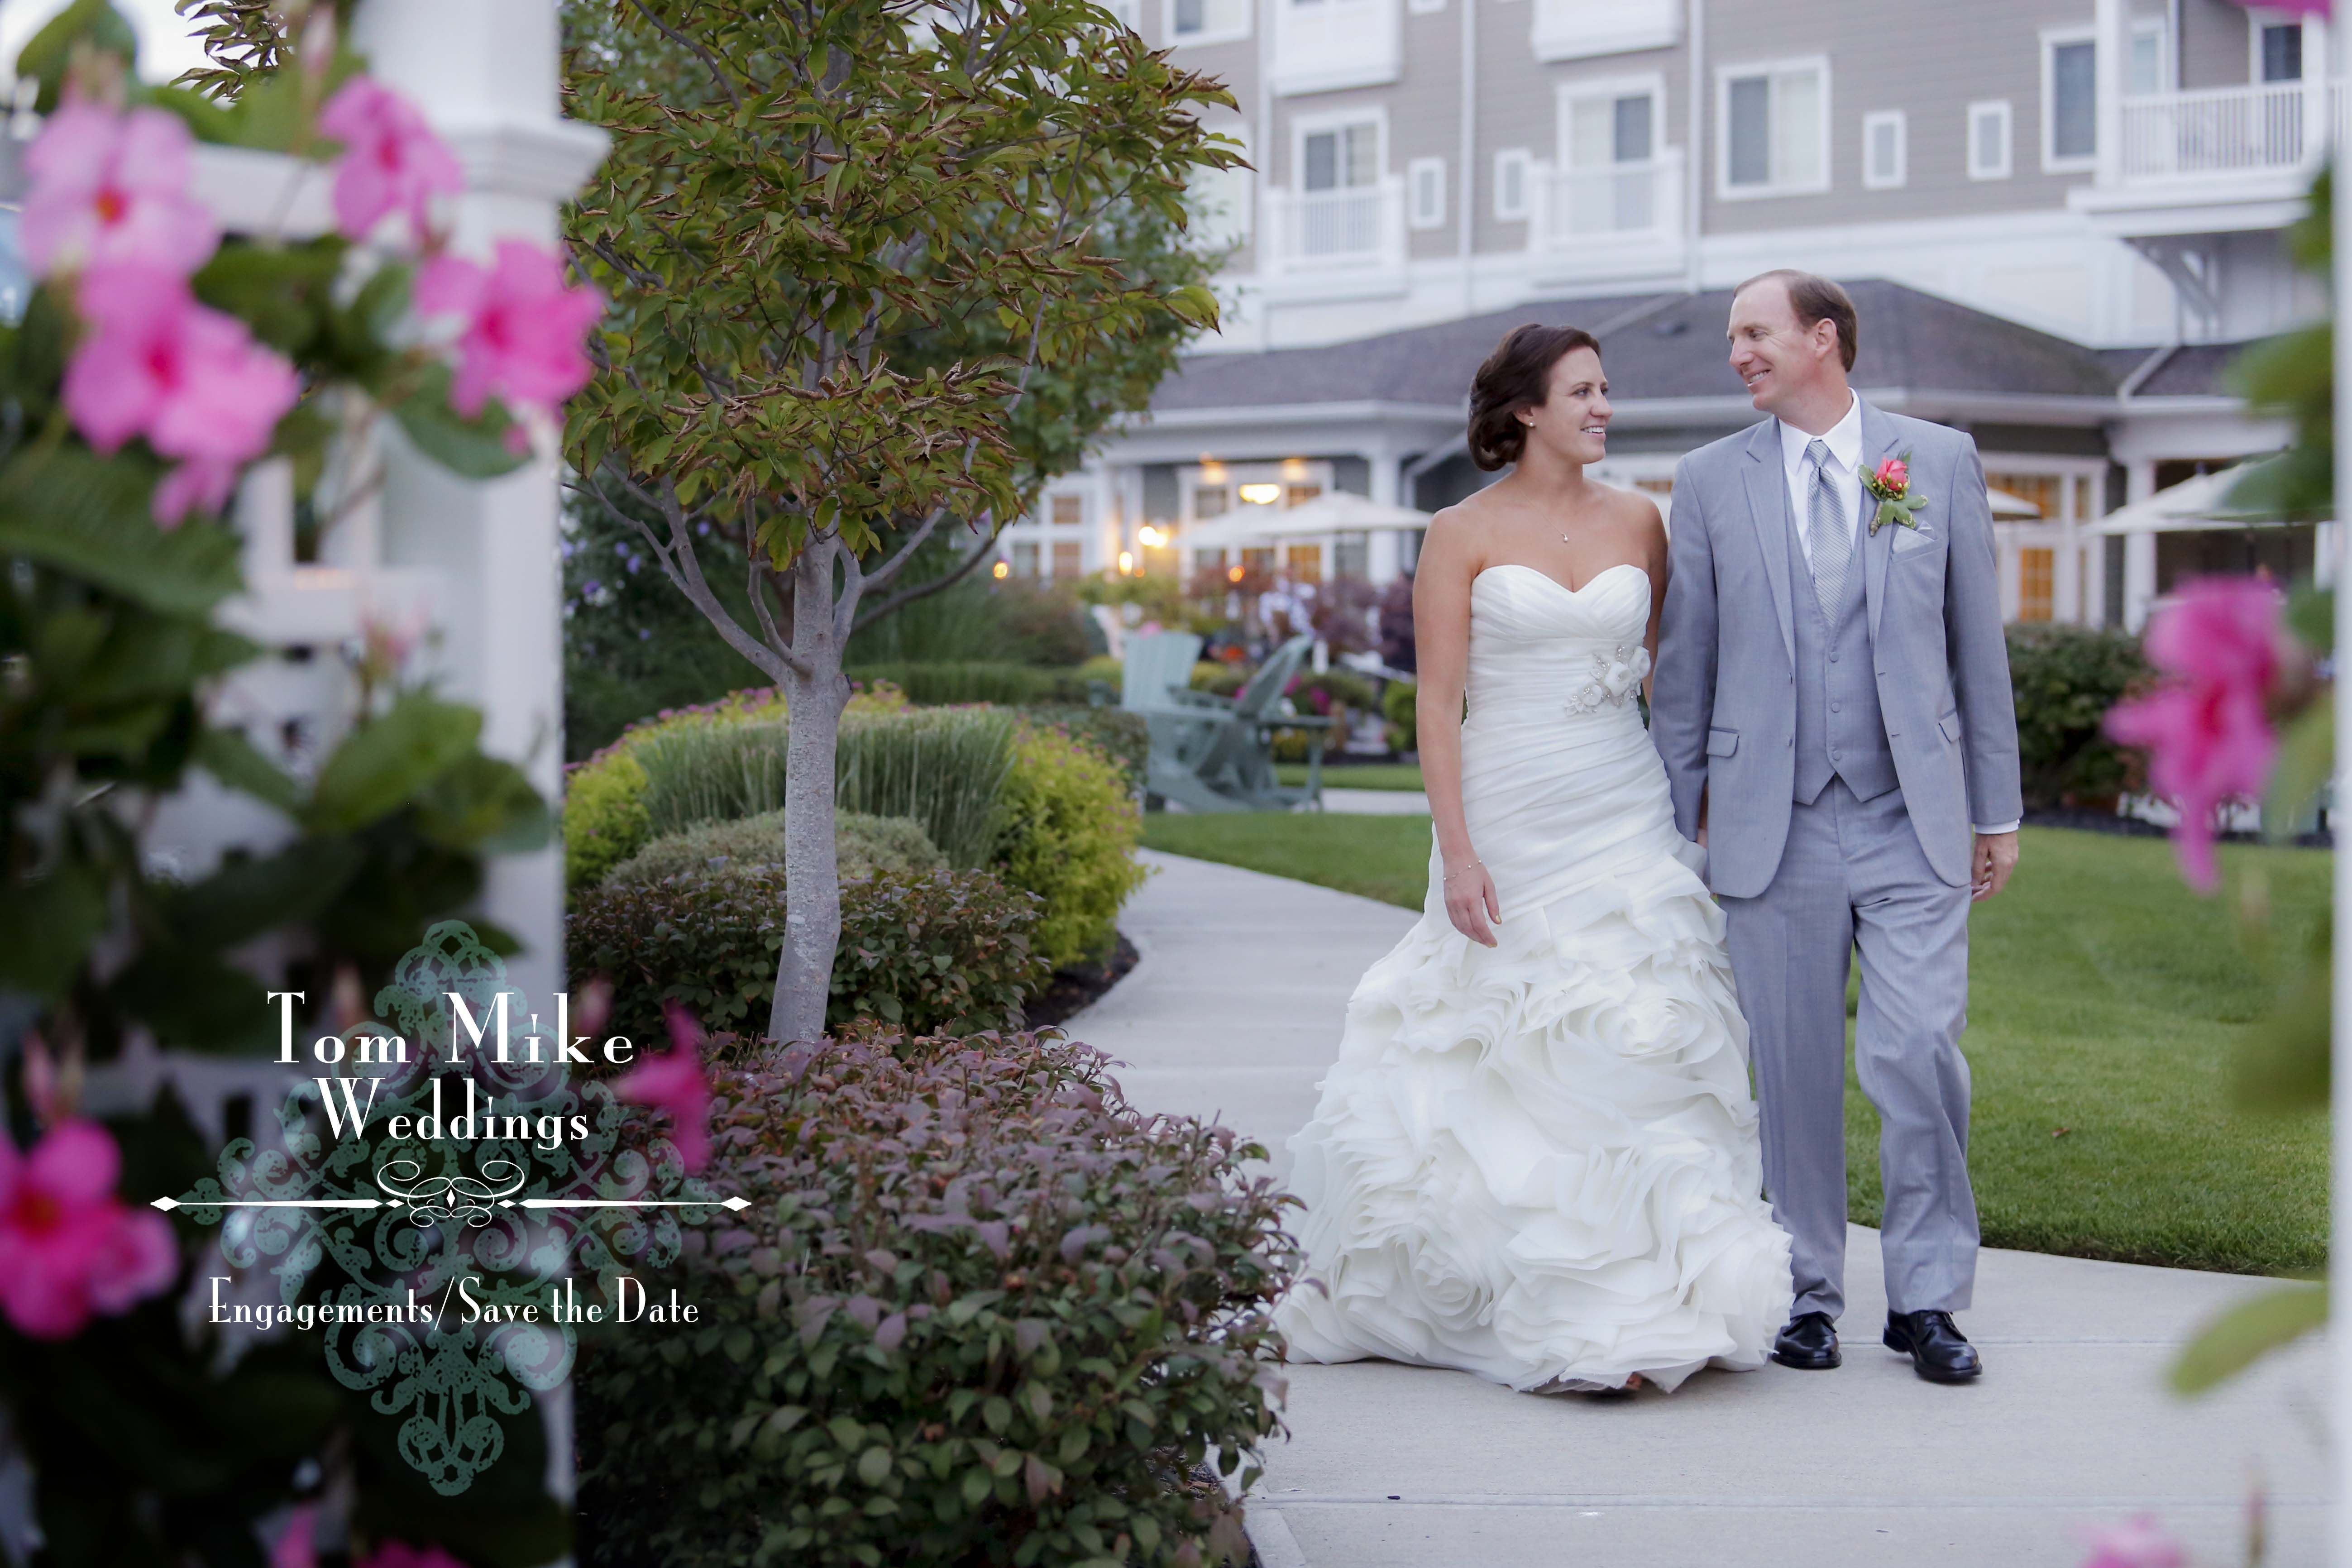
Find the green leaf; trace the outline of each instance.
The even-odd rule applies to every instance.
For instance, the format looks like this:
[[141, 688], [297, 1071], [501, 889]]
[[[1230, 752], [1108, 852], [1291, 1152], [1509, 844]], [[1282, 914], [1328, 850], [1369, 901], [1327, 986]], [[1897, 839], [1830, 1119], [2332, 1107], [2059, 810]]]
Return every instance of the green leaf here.
[[529, 453], [512, 451], [506, 443], [515, 423], [505, 408], [493, 398], [472, 418], [460, 415], [449, 403], [453, 374], [446, 364], [436, 363], [423, 373], [414, 392], [390, 405], [394, 416], [420, 452], [460, 477], [478, 479], [494, 478], [514, 471], [529, 460]]
[[225, 785], [260, 799], [291, 816], [300, 808], [300, 790], [295, 782], [268, 761], [240, 731], [207, 726], [197, 737], [194, 747], [194, 761]]
[[868, 1487], [878, 1487], [890, 1475], [892, 1457], [889, 1449], [878, 1446], [866, 1450], [857, 1462], [856, 1472], [861, 1481]]
[[2315, 703], [2294, 721], [2282, 737], [2271, 784], [2261, 811], [2263, 837], [2273, 842], [2290, 841], [2304, 825], [2319, 795], [2333, 774], [2336, 734], [2332, 700]]
[[322, 332], [331, 306], [331, 291], [349, 245], [340, 236], [327, 236], [299, 245], [267, 247], [247, 244], [225, 245], [190, 280], [200, 300], [244, 320], [260, 341], [289, 356], [302, 357]]
[[17, 57], [15, 74], [20, 79], [37, 79], [41, 86], [34, 107], [39, 114], [50, 114], [58, 105], [66, 72], [76, 45], [83, 43], [121, 57], [127, 67], [136, 66], [137, 37], [132, 27], [106, 0], [76, 0], [33, 35]]
[[0, 553], [21, 555], [121, 595], [152, 610], [177, 615], [202, 615], [242, 585], [238, 542], [233, 532], [209, 522], [191, 522], [168, 531], [156, 528], [150, 511], [152, 489], [161, 472], [155, 466], [120, 454], [108, 460], [78, 447], [26, 451], [0, 469]]
[[551, 836], [550, 810], [524, 774], [511, 763], [477, 752], [464, 757], [433, 781], [418, 797], [417, 830], [427, 838], [445, 847], [489, 854], [522, 853], [543, 847]]
[[104, 925], [106, 917], [105, 884], [97, 870], [70, 863], [28, 883], [12, 889], [7, 899], [0, 900], [0, 982], [45, 998], [55, 994], [67, 986]]
[[2237, 1374], [2263, 1356], [2326, 1324], [2329, 1296], [2325, 1283], [2279, 1285], [2229, 1310], [2211, 1321], [2182, 1352], [2171, 1369], [2170, 1380], [2176, 1391], [2185, 1394], [2201, 1393]]
[[2273, 1008], [2241, 1035], [2232, 1062], [2231, 1085], [2233, 1101], [2248, 1109], [2275, 1111], [2322, 1110], [2330, 1103], [2332, 991], [2330, 917], [2324, 910], [2308, 944]]
[[400, 699], [387, 713], [355, 731], [338, 746], [322, 769], [303, 818], [317, 832], [352, 831], [377, 820], [415, 799], [474, 747], [482, 721], [478, 709], [411, 693]]

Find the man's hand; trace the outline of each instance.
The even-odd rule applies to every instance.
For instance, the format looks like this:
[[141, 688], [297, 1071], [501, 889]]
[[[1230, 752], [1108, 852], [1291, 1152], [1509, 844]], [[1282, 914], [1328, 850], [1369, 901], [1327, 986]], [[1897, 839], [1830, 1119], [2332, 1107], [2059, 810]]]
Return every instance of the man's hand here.
[[1980, 901], [1999, 894], [2007, 885], [2018, 861], [2020, 850], [2018, 832], [1975, 835], [1972, 860], [1972, 901]]

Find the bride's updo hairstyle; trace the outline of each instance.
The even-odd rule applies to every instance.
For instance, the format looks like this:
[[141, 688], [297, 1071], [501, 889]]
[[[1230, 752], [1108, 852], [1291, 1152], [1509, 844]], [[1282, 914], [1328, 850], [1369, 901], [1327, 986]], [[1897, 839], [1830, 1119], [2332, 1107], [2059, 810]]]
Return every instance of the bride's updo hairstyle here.
[[1600, 353], [1600, 343], [1589, 331], [1571, 326], [1549, 326], [1528, 323], [1510, 331], [1481, 365], [1474, 380], [1469, 409], [1468, 448], [1473, 461], [1481, 470], [1493, 471], [1519, 461], [1525, 447], [1526, 428], [1515, 416], [1521, 408], [1540, 407], [1548, 399], [1550, 373], [1562, 356], [1582, 348]]

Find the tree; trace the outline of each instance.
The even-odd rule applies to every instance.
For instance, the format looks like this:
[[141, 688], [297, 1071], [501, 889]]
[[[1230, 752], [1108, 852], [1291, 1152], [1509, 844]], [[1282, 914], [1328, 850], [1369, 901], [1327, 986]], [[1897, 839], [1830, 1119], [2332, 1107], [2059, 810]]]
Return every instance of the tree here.
[[[1217, 83], [1175, 68], [1089, 0], [806, 0], [751, 9], [709, 0], [582, 0], [568, 16], [569, 110], [614, 132], [614, 152], [572, 220], [575, 259], [613, 298], [599, 376], [572, 405], [566, 442], [584, 488], [633, 523], [666, 578], [787, 697], [787, 917], [770, 1033], [784, 1040], [820, 1035], [840, 919], [831, 823], [845, 647], [853, 630], [970, 572], [997, 528], [1024, 511], [1054, 462], [1067, 466], [1112, 416], [1142, 403], [1186, 334], [1215, 321], [1200, 257], [1160, 278], [1123, 266], [1120, 250], [1184, 228], [1184, 187], [1194, 170], [1238, 164], [1234, 145], [1203, 131], [1198, 111], [1233, 100]], [[740, 542], [751, 624], [731, 613], [705, 572], [704, 529]], [[918, 583], [906, 569], [942, 527], [969, 527], [974, 542], [954, 569]]]

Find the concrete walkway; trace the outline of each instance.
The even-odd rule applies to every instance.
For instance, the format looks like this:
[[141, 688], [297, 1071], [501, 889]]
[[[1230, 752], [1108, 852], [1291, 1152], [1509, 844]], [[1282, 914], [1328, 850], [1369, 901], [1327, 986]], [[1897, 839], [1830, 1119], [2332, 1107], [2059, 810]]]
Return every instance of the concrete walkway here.
[[[2159, 1382], [2174, 1349], [2207, 1315], [2257, 1288], [2244, 1279], [1996, 1251], [1983, 1255], [1975, 1309], [1960, 1320], [1989, 1363], [1981, 1384], [1959, 1389], [1927, 1385], [1872, 1336], [1885, 1311], [1874, 1234], [1857, 1230], [1851, 1254], [1846, 1365], [1835, 1373], [1701, 1373], [1676, 1394], [1613, 1401], [1524, 1396], [1465, 1375], [1373, 1363], [1289, 1368], [1288, 1441], [1273, 1444], [1249, 1519], [1265, 1568], [1508, 1568], [1536, 1564], [1601, 1568], [1878, 1568], [1933, 1563], [2074, 1566], [2083, 1561], [2079, 1530], [2151, 1512], [2189, 1545], [2198, 1568], [2242, 1563], [2246, 1498], [2257, 1477], [2270, 1492], [2270, 1568], [2321, 1563], [2324, 1518], [2322, 1354], [2310, 1345], [2197, 1403], [2177, 1401]], [[1176, 857], [1148, 855], [1156, 873], [1120, 922], [1143, 954], [1136, 970], [1069, 1028], [1129, 1065], [1119, 1077], [1140, 1107], [1215, 1117], [1274, 1150], [1308, 1119], [1356, 976], [1412, 924], [1412, 912], [1305, 884]]]

